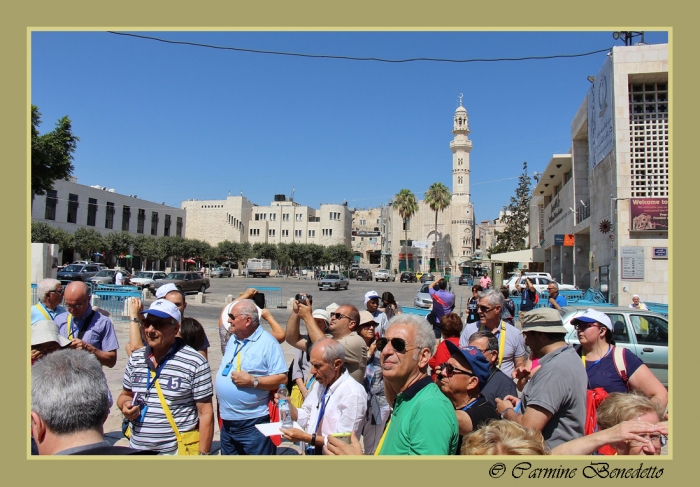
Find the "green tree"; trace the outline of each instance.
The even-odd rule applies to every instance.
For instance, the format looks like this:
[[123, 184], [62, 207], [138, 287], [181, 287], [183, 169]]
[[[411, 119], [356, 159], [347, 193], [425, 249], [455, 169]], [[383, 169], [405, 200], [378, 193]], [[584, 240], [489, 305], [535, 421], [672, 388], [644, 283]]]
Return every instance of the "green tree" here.
[[148, 265], [149, 261], [154, 261], [162, 259], [165, 257], [165, 252], [161, 245], [158, 244], [158, 239], [150, 236], [143, 235], [139, 235], [134, 238], [133, 247], [134, 252], [146, 260], [143, 265], [143, 268], [148, 269]]
[[438, 233], [437, 229], [438, 217], [438, 213], [443, 211], [451, 204], [451, 194], [448, 188], [443, 184], [439, 182], [435, 182], [429, 187], [425, 194], [425, 201], [435, 213], [435, 235], [436, 257], [439, 257], [444, 262], [444, 256], [437, 254], [438, 244]]
[[487, 252], [489, 257], [493, 254], [527, 249], [527, 240], [529, 232], [529, 218], [531, 194], [531, 179], [527, 173], [527, 162], [523, 162], [523, 171], [519, 178], [519, 182], [514, 195], [510, 199], [510, 204], [504, 208], [504, 214], [502, 221], [505, 225], [503, 231], [494, 231], [496, 242]]
[[395, 195], [392, 205], [399, 213], [403, 221], [403, 225], [405, 233], [404, 249], [405, 259], [406, 260], [405, 269], [408, 270], [408, 254], [407, 250], [408, 238], [408, 228], [410, 219], [418, 210], [418, 204], [414, 194], [408, 189], [402, 189], [399, 193]]
[[32, 105], [31, 110], [32, 131], [31, 136], [31, 159], [32, 165], [31, 178], [32, 198], [36, 195], [44, 195], [49, 190], [53, 190], [53, 182], [60, 179], [68, 180], [74, 168], [72, 163], [73, 157], [79, 138], [72, 133], [71, 121], [66, 115], [57, 122], [53, 131], [40, 135], [38, 128], [41, 123], [41, 114], [37, 106]]
[[173, 260], [172, 264], [175, 269], [177, 269], [177, 264], [182, 255], [183, 251], [184, 242], [184, 238], [177, 236], [164, 236], [159, 239], [159, 244], [163, 249], [166, 255], [166, 258], [172, 258]]
[[104, 247], [104, 243], [102, 235], [94, 229], [79, 228], [71, 235], [69, 247], [71, 247], [78, 252], [79, 252], [82, 258], [87, 260], [91, 259], [93, 252], [102, 251]]
[[109, 255], [108, 263], [112, 261], [113, 256], [123, 254], [128, 254], [133, 243], [134, 239], [133, 235], [125, 231], [118, 232], [111, 232], [103, 236], [104, 245], [104, 249]]
[[329, 262], [337, 265], [342, 270], [343, 266], [347, 267], [351, 261], [353, 257], [353, 253], [351, 249], [347, 246], [342, 244], [339, 244], [331, 246], [325, 248], [325, 259]]
[[70, 242], [71, 235], [63, 229], [53, 227], [45, 223], [32, 221], [31, 224], [31, 241], [35, 243], [41, 243], [58, 244], [61, 249], [67, 247]]
[[316, 244], [308, 244], [308, 249], [310, 260], [309, 265], [316, 266], [324, 265], [323, 264], [324, 247], [320, 245]]
[[267, 243], [256, 243], [252, 245], [252, 251], [255, 258], [264, 259], [277, 260], [277, 246], [273, 244]]

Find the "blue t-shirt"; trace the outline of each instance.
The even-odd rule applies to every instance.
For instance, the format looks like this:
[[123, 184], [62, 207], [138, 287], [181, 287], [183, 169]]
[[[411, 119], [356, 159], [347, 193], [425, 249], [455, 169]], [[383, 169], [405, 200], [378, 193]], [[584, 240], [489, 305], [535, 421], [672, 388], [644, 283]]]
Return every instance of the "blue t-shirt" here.
[[[555, 299], [556, 303], [561, 307], [566, 307], [568, 303], [565, 297], [561, 295], [557, 295], [557, 297]], [[552, 308], [554, 308], [554, 306], [550, 303], [549, 302], [549, 307]]]
[[[618, 373], [614, 363], [613, 352], [612, 347], [610, 352], [598, 361], [590, 362], [586, 360], [586, 371], [588, 378], [588, 389], [602, 388], [608, 393], [619, 392], [624, 393], [628, 392], [627, 386]], [[627, 376], [629, 379], [644, 362], [628, 349], [624, 349], [624, 354]]]
[[[288, 369], [281, 346], [271, 334], [260, 326], [248, 339], [241, 341], [233, 334], [230, 339], [216, 376], [216, 392], [221, 417], [226, 420], [242, 420], [262, 418], [269, 413], [268, 404], [270, 391], [251, 387], [244, 387], [238, 388], [231, 379], [231, 372], [237, 370], [239, 356], [234, 357], [234, 353], [238, 348], [240, 356], [240, 370], [257, 377], [279, 374], [286, 374]], [[233, 366], [226, 376], [221, 375], [226, 365], [232, 362]]]
[[[433, 306], [432, 310], [437, 322], [439, 323], [442, 316], [451, 313], [455, 298], [453, 294], [445, 290], [436, 290], [433, 288], [429, 288], [429, 293], [433, 299]], [[438, 300], [445, 304], [441, 305]]]

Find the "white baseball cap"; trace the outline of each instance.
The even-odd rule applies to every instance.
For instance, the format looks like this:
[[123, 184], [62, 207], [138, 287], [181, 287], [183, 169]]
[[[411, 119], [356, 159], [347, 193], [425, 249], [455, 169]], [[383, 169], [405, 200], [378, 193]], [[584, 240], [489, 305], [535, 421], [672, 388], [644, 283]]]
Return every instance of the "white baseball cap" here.
[[160, 299], [161, 298], [165, 297], [168, 293], [174, 291], [178, 291], [178, 289], [176, 285], [172, 283], [168, 283], [161, 286], [156, 290], [156, 298]]
[[590, 323], [597, 322], [604, 325], [611, 331], [613, 331], [613, 327], [610, 319], [605, 313], [589, 308], [584, 314], [570, 321], [574, 326], [576, 322], [579, 321]]
[[365, 294], [364, 301], [364, 305], [366, 306], [369, 300], [375, 298], [380, 299], [380, 297], [376, 291], [372, 290], [373, 291], [369, 291]]
[[179, 324], [181, 320], [181, 314], [177, 307], [175, 304], [165, 299], [158, 299], [151, 304], [148, 310], [145, 310], [139, 313], [147, 316], [152, 315], [161, 318], [174, 318]]

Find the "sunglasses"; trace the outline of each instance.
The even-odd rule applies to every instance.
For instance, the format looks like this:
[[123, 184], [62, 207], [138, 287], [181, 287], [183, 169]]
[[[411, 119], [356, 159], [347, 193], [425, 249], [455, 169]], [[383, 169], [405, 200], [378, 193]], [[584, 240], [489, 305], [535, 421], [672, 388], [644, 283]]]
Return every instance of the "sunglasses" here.
[[349, 316], [341, 314], [342, 313], [334, 312], [336, 313], [331, 313], [331, 317], [336, 319], [337, 320], [338, 320], [342, 318], [347, 318], [348, 320], [352, 320], [351, 319]]
[[488, 306], [479, 305], [478, 307], [479, 311], [486, 313], [496, 308], [498, 306], [486, 307]]
[[153, 328], [158, 330], [166, 327], [167, 326], [171, 326], [173, 325], [172, 321], [154, 321], [147, 318], [142, 319], [142, 327], [145, 329], [149, 327], [153, 327]]
[[404, 353], [408, 350], [414, 349], [419, 347], [406, 347], [406, 343], [404, 339], [400, 338], [395, 338], [389, 339], [385, 337], [377, 338], [376, 345], [376, 349], [381, 352], [386, 346], [390, 342], [393, 349], [398, 353]]
[[466, 370], [459, 369], [450, 364], [446, 362], [439, 366], [441, 370], [440, 375], [444, 376], [449, 378], [456, 374], [462, 374], [467, 375], [473, 377], [476, 375]]
[[592, 323], [580, 321], [576, 321], [578, 322], [574, 323], [574, 327], [578, 330], [583, 331], [589, 328], [590, 327], [599, 327], [597, 323]]

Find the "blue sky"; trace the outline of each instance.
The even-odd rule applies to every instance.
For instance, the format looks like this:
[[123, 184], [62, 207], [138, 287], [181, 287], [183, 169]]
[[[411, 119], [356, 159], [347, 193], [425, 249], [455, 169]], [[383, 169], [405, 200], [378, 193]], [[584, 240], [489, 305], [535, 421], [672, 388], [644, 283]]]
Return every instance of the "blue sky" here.
[[[411, 189], [420, 200], [430, 183], [441, 182], [452, 188], [450, 143], [453, 116], [461, 92], [469, 117], [473, 149], [471, 153], [471, 192], [477, 220], [494, 219], [513, 194], [525, 160], [530, 174], [544, 170], [552, 155], [570, 150], [570, 123], [590, 86], [586, 76], [598, 74], [606, 53], [576, 58], [482, 63], [386, 63], [276, 56], [176, 45], [98, 32], [33, 32], [32, 37], [32, 101], [42, 112], [41, 132], [50, 130], [61, 116], [68, 115], [80, 140], [75, 156], [75, 174], [80, 184], [108, 186], [123, 194], [135, 194], [144, 199], [178, 207], [186, 199], [221, 199], [242, 193], [255, 204], [268, 205], [275, 193], [290, 195], [294, 186], [296, 202], [318, 208], [321, 203], [343, 203], [359, 208], [385, 204], [402, 188]], [[610, 31], [593, 32], [138, 32], [165, 39], [262, 50], [395, 59], [425, 57], [456, 59], [521, 57], [584, 53], [624, 44], [613, 39]], [[646, 43], [668, 43], [667, 32], [646, 32]]]

